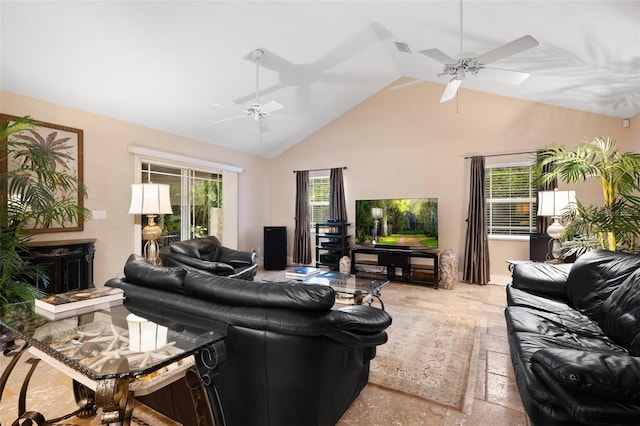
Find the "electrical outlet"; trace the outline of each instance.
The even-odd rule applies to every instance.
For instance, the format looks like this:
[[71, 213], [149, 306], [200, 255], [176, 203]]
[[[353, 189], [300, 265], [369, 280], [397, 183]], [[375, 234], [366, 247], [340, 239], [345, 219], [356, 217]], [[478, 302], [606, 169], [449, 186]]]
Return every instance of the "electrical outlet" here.
[[93, 210], [92, 213], [92, 219], [97, 220], [105, 220], [107, 217], [107, 212], [104, 210]]

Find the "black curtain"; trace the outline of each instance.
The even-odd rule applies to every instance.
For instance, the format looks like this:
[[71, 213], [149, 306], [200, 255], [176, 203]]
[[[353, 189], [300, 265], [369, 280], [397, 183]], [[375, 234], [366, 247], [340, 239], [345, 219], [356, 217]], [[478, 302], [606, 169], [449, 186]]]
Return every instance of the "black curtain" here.
[[311, 264], [311, 242], [309, 224], [309, 198], [308, 193], [309, 171], [296, 171], [296, 193], [295, 216], [294, 246], [293, 249], [293, 262], [301, 264]]
[[329, 201], [329, 217], [330, 219], [347, 221], [347, 216], [343, 178], [343, 168], [333, 168], [330, 172], [330, 177], [329, 182], [330, 186]]
[[464, 263], [463, 280], [470, 283], [481, 284], [487, 284], [490, 279], [490, 268], [486, 219], [485, 178], [485, 159], [481, 156], [471, 157], [470, 190]]
[[[542, 216], [537, 216], [536, 223], [536, 231], [539, 233], [545, 233], [548, 227], [552, 221], [552, 217]], [[550, 191], [554, 190], [557, 186], [557, 177], [550, 182], [541, 184], [537, 187], [537, 191]], [[546, 163], [543, 167], [541, 172], [543, 175], [548, 173], [552, 171], [553, 167], [553, 163]], [[537, 204], [539, 207], [540, 199], [537, 193]]]

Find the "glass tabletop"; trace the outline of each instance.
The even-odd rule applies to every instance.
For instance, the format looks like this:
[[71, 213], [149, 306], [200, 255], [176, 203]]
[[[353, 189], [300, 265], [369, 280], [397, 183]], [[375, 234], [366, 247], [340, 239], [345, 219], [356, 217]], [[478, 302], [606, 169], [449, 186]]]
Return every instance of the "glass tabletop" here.
[[359, 277], [355, 275], [346, 275], [330, 271], [313, 276], [301, 282], [305, 284], [327, 285], [332, 287], [336, 292], [351, 295], [360, 295], [364, 296], [378, 291], [390, 282], [388, 279], [374, 279], [366, 277]]
[[159, 324], [137, 316], [134, 323], [138, 325], [143, 322], [147, 327], [157, 325], [166, 326], [166, 344], [164, 339], [153, 349], [131, 350], [130, 343], [129, 326], [128, 320], [132, 320], [131, 312], [123, 304], [83, 313], [69, 312], [64, 318], [54, 320], [39, 312], [32, 301], [0, 306], [0, 323], [31, 345], [77, 371], [96, 381], [111, 378], [131, 378], [148, 374], [191, 355], [195, 352], [224, 338], [223, 332], [217, 331], [188, 329], [175, 324]]

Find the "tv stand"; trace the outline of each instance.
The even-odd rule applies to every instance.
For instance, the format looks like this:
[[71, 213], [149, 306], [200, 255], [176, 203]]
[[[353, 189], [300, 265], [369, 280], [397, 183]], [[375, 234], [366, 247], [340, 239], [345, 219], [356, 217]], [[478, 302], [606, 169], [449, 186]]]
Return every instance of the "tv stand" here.
[[[387, 279], [393, 281], [401, 281], [422, 284], [432, 284], [437, 290], [439, 279], [439, 261], [440, 249], [409, 250], [401, 248], [378, 247], [357, 247], [351, 250], [351, 272], [356, 275], [376, 277], [384, 273]], [[367, 266], [376, 266], [382, 270], [374, 271], [358, 270], [358, 265]], [[418, 259], [428, 259], [428, 262], [416, 261]]]

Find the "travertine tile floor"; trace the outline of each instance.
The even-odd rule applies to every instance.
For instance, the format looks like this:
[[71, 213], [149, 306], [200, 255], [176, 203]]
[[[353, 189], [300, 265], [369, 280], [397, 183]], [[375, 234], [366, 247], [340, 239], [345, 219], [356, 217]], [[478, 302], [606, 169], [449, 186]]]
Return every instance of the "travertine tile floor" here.
[[[366, 387], [337, 425], [431, 425], [526, 426], [527, 422], [518, 393], [510, 361], [503, 310], [506, 304], [505, 286], [493, 285], [484, 286], [456, 283], [452, 290], [435, 290], [431, 287], [400, 283], [391, 283], [383, 289], [382, 295], [385, 303], [446, 312], [461, 312], [479, 317], [481, 328], [479, 357], [473, 402], [468, 414], [417, 398], [401, 394], [370, 385]], [[30, 393], [27, 407], [36, 407], [41, 411], [52, 416], [63, 413], [65, 408], [73, 409], [74, 405], [69, 382], [63, 375], [40, 363], [32, 386], [35, 390], [44, 381], [44, 390]], [[17, 370], [12, 375], [0, 405], [0, 424], [9, 425], [15, 420], [16, 404], [20, 383], [21, 371]], [[89, 420], [66, 420], [65, 424], [100, 425], [99, 418]], [[260, 271], [256, 280], [260, 280], [261, 276], [283, 273]], [[9, 361], [5, 359], [0, 359], [0, 368], [4, 369]], [[152, 424], [167, 424], [156, 418]]]

